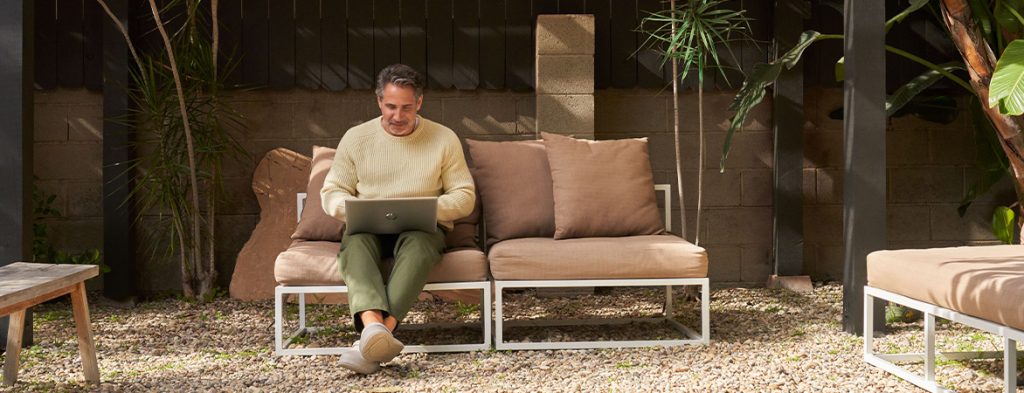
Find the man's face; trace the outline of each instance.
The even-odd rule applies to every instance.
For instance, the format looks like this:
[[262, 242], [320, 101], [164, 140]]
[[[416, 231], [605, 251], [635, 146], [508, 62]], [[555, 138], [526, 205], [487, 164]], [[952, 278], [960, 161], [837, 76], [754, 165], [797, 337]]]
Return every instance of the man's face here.
[[422, 96], [416, 99], [413, 87], [404, 87], [389, 83], [383, 88], [382, 97], [378, 97], [378, 102], [382, 115], [382, 127], [390, 134], [396, 136], [406, 136], [410, 134], [415, 130], [417, 113], [421, 106], [422, 102]]

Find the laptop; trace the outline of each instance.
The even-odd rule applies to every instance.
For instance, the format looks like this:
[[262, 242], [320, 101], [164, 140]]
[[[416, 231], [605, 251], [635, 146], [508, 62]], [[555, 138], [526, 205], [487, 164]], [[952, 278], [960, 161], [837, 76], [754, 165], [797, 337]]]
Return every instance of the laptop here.
[[437, 231], [437, 197], [412, 197], [408, 198], [370, 199], [351, 199], [345, 200], [346, 220], [346, 233], [398, 234], [407, 231], [421, 231], [431, 233]]

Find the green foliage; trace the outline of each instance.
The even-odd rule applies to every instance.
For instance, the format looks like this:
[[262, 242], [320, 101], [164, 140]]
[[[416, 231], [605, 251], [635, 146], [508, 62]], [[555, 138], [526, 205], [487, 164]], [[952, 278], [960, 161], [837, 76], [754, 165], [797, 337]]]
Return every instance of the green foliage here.
[[957, 211], [962, 218], [968, 208], [978, 196], [985, 194], [997, 183], [1010, 173], [1010, 163], [1003, 150], [991, 120], [983, 113], [976, 97], [972, 97], [968, 105], [974, 126], [976, 151], [975, 170], [978, 174], [977, 179], [965, 195]]
[[923, 315], [919, 312], [913, 309], [894, 303], [888, 302], [885, 308], [885, 320], [887, 324], [899, 322], [906, 323], [911, 322], [915, 322], [921, 319]]
[[1010, 115], [1019, 115], [1024, 114], [1024, 39], [1017, 39], [1010, 43], [999, 58], [989, 86], [988, 107], [998, 107], [1000, 113]]
[[995, 210], [992, 221], [992, 228], [993, 232], [998, 239], [1005, 244], [1011, 244], [1015, 230], [1015, 214], [1013, 210], [1005, 206], [998, 206]]
[[50, 238], [50, 229], [46, 219], [51, 218], [61, 218], [62, 214], [54, 205], [56, 195], [47, 193], [33, 185], [33, 222], [32, 227], [33, 235], [32, 244], [33, 262], [61, 264], [83, 264], [98, 265], [102, 273], [109, 272], [110, 268], [102, 260], [99, 249], [92, 249], [77, 253], [56, 249], [52, 244]]

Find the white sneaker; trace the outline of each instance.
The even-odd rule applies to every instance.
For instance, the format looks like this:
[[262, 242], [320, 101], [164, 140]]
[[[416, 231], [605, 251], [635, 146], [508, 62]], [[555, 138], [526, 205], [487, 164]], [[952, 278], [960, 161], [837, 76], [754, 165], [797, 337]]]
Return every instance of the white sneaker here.
[[359, 351], [358, 346], [353, 346], [355, 347], [343, 349], [339, 361], [339, 365], [349, 370], [362, 374], [372, 374], [381, 370], [381, 366], [379, 363], [366, 360]]
[[364, 327], [361, 333], [359, 345], [359, 351], [364, 359], [375, 362], [388, 362], [401, 353], [405, 345], [395, 338], [383, 323], [372, 323]]

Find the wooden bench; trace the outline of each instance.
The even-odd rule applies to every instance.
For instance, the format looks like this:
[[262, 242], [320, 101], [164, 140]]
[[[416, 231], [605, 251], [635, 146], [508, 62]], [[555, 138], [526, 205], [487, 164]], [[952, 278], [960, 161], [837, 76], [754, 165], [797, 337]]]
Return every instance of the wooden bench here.
[[76, 325], [80, 352], [84, 370], [85, 381], [99, 384], [99, 375], [95, 347], [92, 336], [84, 281], [98, 275], [98, 267], [94, 265], [63, 265], [17, 262], [0, 268], [0, 316], [10, 315], [3, 377], [5, 385], [10, 386], [16, 382], [26, 308], [67, 294], [71, 295], [73, 314]]

